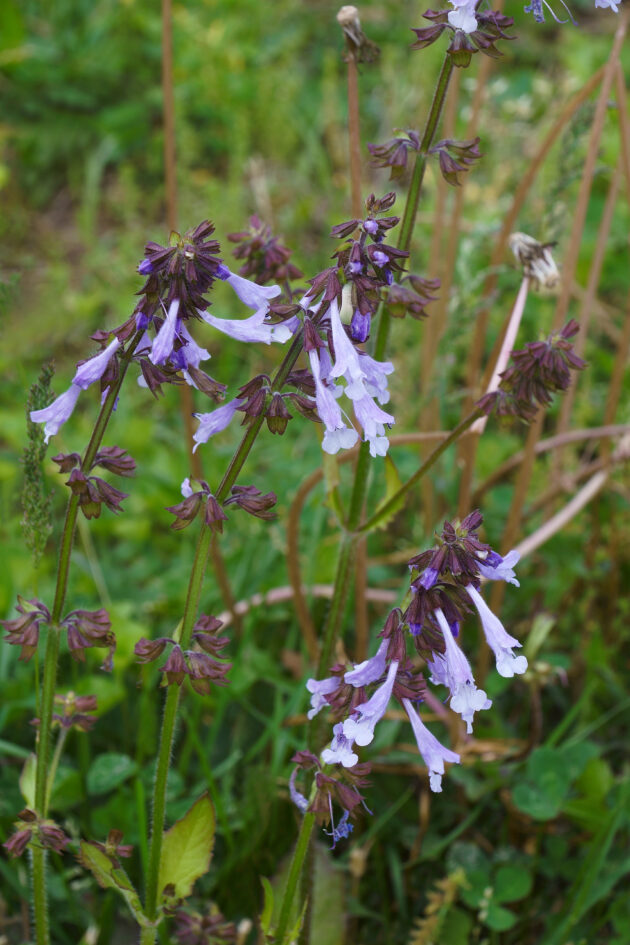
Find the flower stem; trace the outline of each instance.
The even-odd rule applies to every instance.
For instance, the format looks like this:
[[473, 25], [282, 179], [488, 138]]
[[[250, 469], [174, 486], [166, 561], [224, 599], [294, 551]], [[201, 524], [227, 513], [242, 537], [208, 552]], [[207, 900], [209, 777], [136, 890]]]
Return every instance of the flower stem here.
[[68, 732], [68, 728], [61, 728], [55, 749], [49, 767], [47, 779], [46, 804], [46, 809], [48, 807], [54, 784], [56, 773]]
[[[59, 651], [60, 621], [66, 597], [69, 569], [80, 499], [72, 494], [69, 500], [59, 548], [56, 586], [50, 624], [48, 628], [44, 664], [39, 716], [40, 720], [36, 751], [37, 761], [36, 765], [35, 808], [40, 817], [46, 816], [48, 796], [48, 765], [51, 741], [51, 727]], [[100, 446], [126, 373], [141, 336], [138, 332], [121, 358], [118, 378], [111, 385], [107, 396], [101, 408], [81, 465], [83, 471], [89, 470]], [[37, 945], [48, 945], [50, 939], [46, 906], [45, 871], [45, 850], [33, 847], [32, 866], [35, 921]]]
[[[179, 698], [179, 687], [170, 686], [166, 699], [161, 731], [153, 795], [153, 811], [146, 891], [146, 914], [151, 921], [157, 917], [159, 872], [165, 819], [167, 781], [176, 724]], [[190, 576], [180, 634], [179, 643], [183, 650], [190, 645], [194, 623], [197, 615], [207, 560], [213, 533], [210, 527], [203, 522], [201, 528]], [[217, 501], [221, 503], [226, 499], [232, 486], [235, 482], [264, 423], [265, 410], [252, 421], [232, 458], [215, 494]], [[302, 351], [302, 331], [298, 331], [272, 382], [272, 389], [277, 390], [282, 387]], [[148, 929], [142, 941], [148, 943], [155, 942], [156, 929]]]
[[383, 516], [395, 510], [398, 503], [409, 491], [429, 470], [435, 463], [446, 449], [462, 435], [482, 414], [482, 410], [475, 408], [471, 414], [457, 425], [432, 452], [425, 461], [398, 491], [384, 504], [378, 510], [375, 514], [358, 528], [357, 533], [362, 534], [369, 531], [382, 520]]
[[315, 815], [311, 812], [307, 812], [303, 818], [286, 884], [277, 926], [275, 932], [275, 941], [280, 945], [284, 945], [288, 930], [292, 907], [315, 823]]

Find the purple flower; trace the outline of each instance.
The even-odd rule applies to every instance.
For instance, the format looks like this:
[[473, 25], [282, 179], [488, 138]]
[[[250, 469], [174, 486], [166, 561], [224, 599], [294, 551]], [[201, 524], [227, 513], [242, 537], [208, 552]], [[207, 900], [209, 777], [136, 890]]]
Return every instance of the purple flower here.
[[137, 268], [138, 273], [142, 275], [148, 275], [153, 272], [153, 265], [151, 261], [145, 258], [140, 263]]
[[439, 570], [429, 566], [424, 572], [418, 582], [418, 584], [426, 590], [431, 589], [437, 581], [439, 576]]
[[361, 352], [360, 359], [360, 365], [363, 376], [364, 383], [368, 393], [377, 400], [380, 404], [384, 404], [388, 402], [390, 398], [388, 387], [387, 376], [393, 372], [395, 366], [390, 362], [381, 362], [377, 361], [365, 353]]
[[389, 644], [389, 639], [384, 639], [381, 643], [375, 655], [369, 659], [354, 666], [354, 668], [344, 674], [344, 682], [358, 688], [362, 686], [366, 686], [374, 682], [382, 676], [386, 668], [386, 657]]
[[384, 253], [380, 250], [375, 250], [372, 254], [372, 259], [378, 266], [382, 267], [387, 265], [389, 261], [389, 257]]
[[337, 826], [335, 827], [332, 811], [332, 801], [329, 796], [331, 811], [331, 831], [323, 831], [333, 838], [332, 850], [340, 839], [346, 839], [353, 830], [353, 825], [349, 821], [350, 812], [345, 810]]
[[213, 411], [206, 413], [198, 413], [193, 415], [201, 422], [193, 437], [196, 444], [193, 451], [197, 449], [198, 445], [202, 443], [206, 443], [209, 438], [227, 427], [231, 421], [237, 408], [244, 402], [240, 399], [236, 398]]
[[169, 308], [166, 318], [153, 342], [150, 359], [154, 365], [160, 365], [165, 363], [172, 354], [178, 325], [179, 299], [174, 299]]
[[115, 338], [101, 353], [86, 361], [78, 367], [72, 382], [72, 384], [84, 390], [97, 381], [101, 379], [112, 357], [120, 346], [119, 338]]
[[221, 279], [228, 282], [240, 300], [249, 307], [257, 311], [264, 310], [265, 315], [269, 310], [269, 301], [281, 294], [281, 288], [277, 285], [265, 287], [231, 272], [226, 265], [220, 264], [217, 270], [217, 276]]
[[441, 782], [444, 771], [444, 762], [460, 763], [460, 755], [445, 748], [426, 727], [411, 703], [408, 699], [403, 698], [402, 702], [407, 712], [417, 743], [419, 751], [429, 771], [430, 788], [434, 792], [442, 792]]
[[519, 581], [516, 579], [513, 567], [518, 561], [520, 556], [518, 551], [512, 550], [504, 558], [494, 551], [490, 551], [484, 561], [478, 560], [478, 567], [481, 574], [488, 580], [503, 580], [516, 586], [520, 586]]
[[595, 8], [610, 8], [616, 13], [618, 13], [618, 5], [621, 0], [595, 0]]
[[375, 236], [378, 232], [378, 222], [372, 219], [368, 219], [363, 222], [363, 227], [366, 232], [372, 236]]
[[311, 707], [307, 714], [309, 720], [315, 717], [319, 712], [323, 708], [329, 704], [325, 697], [326, 695], [336, 691], [340, 684], [340, 679], [337, 677], [329, 677], [322, 680], [318, 680], [311, 678], [307, 681], [306, 686], [307, 690], [311, 693]]
[[334, 736], [330, 748], [324, 750], [321, 755], [322, 761], [326, 764], [340, 764], [344, 767], [351, 768], [358, 762], [358, 755], [352, 751], [352, 740], [347, 738], [344, 733], [344, 723], [338, 722], [333, 729]]
[[460, 715], [467, 725], [467, 732], [471, 734], [474, 712], [491, 708], [492, 701], [488, 699], [484, 690], [477, 689], [470, 665], [465, 655], [456, 642], [449, 624], [441, 608], [436, 608], [435, 614], [443, 634], [446, 649], [444, 655], [434, 653], [434, 661], [427, 661], [431, 672], [431, 681], [448, 687], [451, 694], [451, 708]]
[[390, 664], [386, 680], [374, 693], [368, 701], [356, 707], [352, 716], [343, 722], [343, 733], [345, 737], [361, 746], [365, 746], [373, 740], [375, 727], [384, 715], [392, 693], [398, 667], [398, 661], [394, 660]]
[[351, 335], [357, 342], [362, 343], [366, 341], [369, 335], [371, 323], [371, 316], [369, 313], [364, 315], [358, 308], [352, 317], [351, 326]]
[[45, 408], [30, 412], [31, 421], [37, 423], [44, 423], [45, 443], [48, 443], [50, 436], [55, 435], [63, 424], [69, 419], [75, 407], [81, 388], [72, 383], [70, 388], [62, 394], [51, 404]]
[[515, 656], [512, 648], [521, 646], [518, 640], [508, 634], [500, 620], [490, 609], [481, 595], [472, 584], [466, 585], [466, 590], [473, 601], [479, 614], [486, 639], [496, 658], [496, 667], [500, 675], [506, 678], [510, 678], [517, 674], [523, 674], [527, 669], [528, 663], [525, 656]]

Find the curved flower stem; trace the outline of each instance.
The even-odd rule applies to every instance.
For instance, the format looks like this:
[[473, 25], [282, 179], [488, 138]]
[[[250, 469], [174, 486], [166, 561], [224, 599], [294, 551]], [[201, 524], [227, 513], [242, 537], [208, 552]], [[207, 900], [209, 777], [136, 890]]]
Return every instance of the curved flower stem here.
[[[157, 762], [153, 794], [153, 811], [146, 891], [146, 914], [150, 921], [157, 918], [159, 872], [165, 819], [167, 781], [176, 725], [179, 696], [179, 687], [171, 686], [166, 697]], [[212, 529], [203, 521], [199, 536], [188, 586], [179, 640], [180, 647], [185, 650], [190, 644], [193, 628], [198, 610], [205, 570], [212, 537]], [[217, 500], [220, 504], [226, 499], [241, 470], [264, 423], [265, 415], [265, 410], [253, 419], [234, 454], [215, 494]], [[302, 350], [303, 344], [301, 329], [296, 335], [272, 382], [272, 390], [279, 390], [286, 381]], [[144, 929], [142, 942], [153, 943], [158, 932], [154, 928]]]
[[419, 468], [395, 494], [384, 504], [378, 510], [375, 514], [358, 528], [358, 534], [368, 532], [381, 521], [383, 517], [395, 510], [398, 503], [408, 492], [429, 470], [435, 463], [446, 449], [462, 435], [483, 414], [481, 409], [475, 408], [471, 414], [457, 425], [451, 432], [433, 451]]
[[[48, 765], [51, 741], [51, 727], [59, 650], [60, 622], [66, 595], [71, 553], [73, 545], [80, 499], [73, 494], [69, 500], [59, 548], [56, 586], [50, 624], [47, 633], [39, 716], [40, 720], [36, 752], [35, 809], [42, 818], [46, 816], [49, 790]], [[121, 358], [118, 378], [111, 385], [107, 396], [102, 406], [81, 464], [82, 471], [89, 471], [100, 446], [133, 354], [142, 334], [137, 332]], [[37, 945], [48, 945], [50, 940], [46, 902], [45, 875], [45, 850], [35, 846], [32, 851], [32, 867], [36, 937]]]

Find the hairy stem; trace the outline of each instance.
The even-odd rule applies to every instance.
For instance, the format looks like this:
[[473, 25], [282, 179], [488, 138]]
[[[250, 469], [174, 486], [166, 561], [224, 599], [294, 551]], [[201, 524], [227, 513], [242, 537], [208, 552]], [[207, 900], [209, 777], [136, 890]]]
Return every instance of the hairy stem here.
[[315, 822], [315, 817], [313, 813], [307, 812], [303, 818], [286, 884], [277, 927], [275, 931], [275, 939], [279, 945], [285, 945], [293, 902], [297, 891]]
[[[40, 817], [46, 816], [48, 787], [48, 765], [51, 741], [51, 727], [59, 651], [60, 621], [66, 596], [71, 553], [73, 545], [80, 499], [73, 494], [69, 500], [59, 548], [56, 587], [51, 619], [47, 634], [39, 715], [40, 721], [36, 752], [35, 808]], [[121, 358], [118, 378], [111, 385], [107, 396], [102, 406], [81, 464], [82, 471], [89, 471], [100, 446], [133, 354], [141, 336], [138, 332]], [[38, 945], [48, 945], [50, 939], [46, 906], [45, 873], [45, 850], [34, 847], [32, 859], [35, 921]]]

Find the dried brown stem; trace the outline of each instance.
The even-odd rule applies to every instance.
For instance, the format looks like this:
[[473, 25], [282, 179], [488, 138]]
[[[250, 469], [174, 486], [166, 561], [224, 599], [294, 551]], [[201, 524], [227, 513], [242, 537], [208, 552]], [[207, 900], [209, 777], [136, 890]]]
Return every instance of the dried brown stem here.
[[[496, 240], [490, 261], [488, 275], [485, 280], [482, 293], [486, 303], [478, 313], [468, 361], [467, 386], [470, 392], [463, 406], [462, 417], [468, 414], [480, 391], [492, 373], [502, 344], [503, 331], [498, 336], [482, 378], [481, 368], [489, 317], [491, 300], [497, 284], [497, 269], [503, 258], [510, 233], [514, 230], [517, 218], [540, 169], [564, 127], [578, 109], [601, 81], [606, 67], [602, 66], [569, 101], [556, 120], [527, 169], [516, 190], [510, 209], [506, 215]], [[463, 468], [458, 506], [459, 514], [463, 515], [469, 507], [478, 438], [470, 437], [460, 445], [459, 456]]]
[[[565, 445], [578, 442], [616, 437], [623, 435], [630, 431], [630, 425], [619, 424], [615, 425], [611, 425], [568, 431], [540, 441], [536, 444], [535, 451], [537, 456]], [[474, 492], [472, 498], [472, 507], [478, 506], [486, 492], [505, 477], [522, 463], [524, 456], [524, 450], [520, 450], [493, 471], [481, 485]]]

